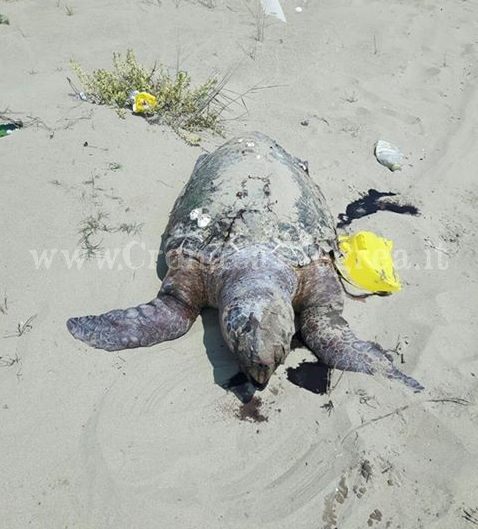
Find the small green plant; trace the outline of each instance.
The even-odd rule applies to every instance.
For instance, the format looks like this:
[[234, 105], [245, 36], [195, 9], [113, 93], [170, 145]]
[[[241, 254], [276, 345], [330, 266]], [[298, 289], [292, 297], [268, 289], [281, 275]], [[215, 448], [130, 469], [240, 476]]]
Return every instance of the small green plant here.
[[193, 88], [191, 76], [186, 71], [179, 71], [175, 74], [169, 73], [164, 67], [155, 65], [151, 70], [138, 63], [133, 51], [129, 49], [124, 57], [119, 53], [113, 53], [113, 70], [99, 69], [87, 74], [78, 63], [72, 61], [71, 65], [85, 91], [84, 97], [92, 103], [115, 106], [120, 113], [131, 104], [131, 95], [134, 91], [150, 93], [158, 100], [156, 107], [144, 112], [150, 121], [164, 123], [170, 126], [177, 132], [185, 131], [192, 132], [206, 129], [220, 131], [219, 116], [226, 106], [218, 98], [227, 81], [212, 77], [202, 84]]
[[10, 23], [9, 18], [7, 16], [0, 14], [0, 24], [9, 25]]
[[122, 223], [116, 226], [107, 223], [108, 215], [102, 211], [98, 211], [94, 214], [87, 217], [81, 222], [79, 232], [80, 238], [79, 243], [83, 256], [88, 259], [92, 258], [103, 253], [102, 240], [98, 238], [104, 233], [123, 233], [129, 235], [138, 235], [141, 231], [144, 224], [136, 223]]
[[116, 228], [114, 228], [114, 231], [125, 233], [129, 235], [134, 234], [132, 235], [136, 235], [140, 233], [143, 227], [143, 223], [122, 223]]
[[101, 240], [99, 241], [95, 239], [100, 232], [112, 232], [111, 227], [107, 225], [105, 221], [108, 217], [108, 215], [100, 211], [93, 215], [89, 216], [82, 221], [79, 231], [80, 237], [79, 243], [85, 257], [89, 259], [102, 252]]

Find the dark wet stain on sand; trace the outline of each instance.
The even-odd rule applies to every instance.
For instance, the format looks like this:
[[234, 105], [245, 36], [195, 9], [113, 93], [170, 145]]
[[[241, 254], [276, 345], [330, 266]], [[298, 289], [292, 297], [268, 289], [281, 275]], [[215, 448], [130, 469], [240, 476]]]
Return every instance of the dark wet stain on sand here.
[[407, 214], [417, 216], [420, 212], [416, 206], [408, 204], [400, 204], [398, 194], [391, 192], [381, 192], [374, 189], [369, 189], [368, 193], [363, 195], [358, 199], [347, 205], [345, 213], [338, 214], [339, 221], [336, 227], [341, 228], [350, 225], [353, 220], [369, 215], [373, 214], [379, 211], [388, 211], [401, 214]]
[[259, 423], [268, 421], [268, 417], [264, 415], [261, 410], [262, 404], [262, 399], [259, 397], [254, 397], [246, 403], [242, 403], [236, 413], [236, 415], [241, 421], [245, 421]]
[[317, 394], [325, 394], [329, 391], [330, 382], [329, 369], [324, 365], [318, 362], [304, 362], [296, 367], [287, 369], [287, 377], [290, 382], [295, 385]]

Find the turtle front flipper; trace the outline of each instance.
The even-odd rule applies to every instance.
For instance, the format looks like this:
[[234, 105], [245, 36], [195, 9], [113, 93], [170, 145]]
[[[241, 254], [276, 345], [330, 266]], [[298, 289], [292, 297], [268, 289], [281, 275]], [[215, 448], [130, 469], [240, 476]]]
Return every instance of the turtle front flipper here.
[[87, 316], [68, 319], [67, 328], [74, 337], [93, 347], [110, 351], [149, 346], [180, 337], [188, 331], [199, 313], [199, 309], [191, 306], [168, 294], [160, 293], [157, 298], [145, 304], [123, 310], [115, 310], [96, 316]]
[[318, 358], [322, 362], [332, 368], [348, 371], [360, 372], [370, 374], [380, 374], [390, 379], [395, 379], [400, 381], [416, 392], [423, 390], [423, 386], [413, 378], [406, 375], [394, 366], [391, 355], [384, 351], [380, 345], [358, 339], [352, 331], [346, 321], [336, 309], [328, 312], [324, 311], [324, 307], [312, 306], [303, 310], [300, 315], [300, 326], [303, 339], [306, 344]]

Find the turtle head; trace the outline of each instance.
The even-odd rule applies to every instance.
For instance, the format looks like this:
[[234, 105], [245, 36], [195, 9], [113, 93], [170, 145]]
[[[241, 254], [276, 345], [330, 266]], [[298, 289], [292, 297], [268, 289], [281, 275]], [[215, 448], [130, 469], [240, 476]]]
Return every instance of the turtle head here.
[[236, 355], [242, 370], [258, 388], [263, 389], [278, 366], [283, 363], [290, 350], [291, 339], [295, 331], [294, 320], [294, 313], [291, 302], [292, 294], [295, 289], [295, 274], [282, 264], [274, 262], [274, 266], [244, 266], [245, 263], [234, 262], [225, 275], [223, 284], [219, 297], [220, 322], [223, 336], [228, 346]]

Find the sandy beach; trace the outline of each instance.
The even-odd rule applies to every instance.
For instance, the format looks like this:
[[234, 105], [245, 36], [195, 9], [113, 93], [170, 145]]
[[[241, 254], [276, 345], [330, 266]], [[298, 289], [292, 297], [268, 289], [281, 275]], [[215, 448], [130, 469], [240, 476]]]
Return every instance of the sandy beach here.
[[[477, 221], [478, 107], [478, 3], [470, 1], [282, 0], [286, 23], [272, 16], [261, 18], [260, 4], [249, 0], [158, 0], [128, 1], [0, 0], [0, 11], [10, 22], [0, 25], [0, 116], [23, 121], [24, 127], [0, 139], [1, 218], [0, 331], [0, 529], [336, 529], [471, 529], [478, 526], [478, 320]], [[394, 192], [421, 211], [418, 216], [380, 212], [354, 221], [346, 232], [369, 230], [393, 240], [403, 289], [393, 296], [346, 301], [345, 316], [358, 335], [396, 351], [399, 368], [426, 386], [420, 395], [383, 378], [333, 370], [329, 390], [321, 394], [293, 384], [287, 372], [316, 358], [301, 345], [295, 348], [264, 390], [246, 405], [223, 386], [239, 369], [221, 336], [215, 309], [206, 309], [184, 337], [149, 348], [115, 353], [95, 350], [72, 338], [64, 325], [69, 317], [136, 305], [154, 297], [160, 286], [155, 260], [173, 203], [187, 181], [199, 155], [213, 150], [229, 138], [253, 130], [263, 131], [309, 164], [310, 175], [322, 190], [335, 217], [369, 188]], [[148, 124], [141, 116], [118, 117], [116, 110], [77, 99], [66, 79], [80, 85], [69, 65], [72, 58], [88, 70], [111, 67], [111, 54], [133, 48], [140, 63], [185, 69], [198, 84], [213, 74], [228, 75], [228, 96], [241, 98], [224, 113], [224, 135], [201, 134], [201, 146], [190, 146], [167, 126]], [[94, 238], [102, 252], [90, 259], [82, 258], [79, 232], [87, 218], [100, 214], [110, 229]], [[401, 171], [392, 172], [376, 162], [372, 149], [379, 138], [398, 144], [406, 157]]]

